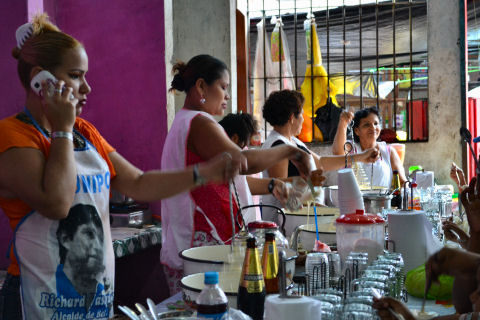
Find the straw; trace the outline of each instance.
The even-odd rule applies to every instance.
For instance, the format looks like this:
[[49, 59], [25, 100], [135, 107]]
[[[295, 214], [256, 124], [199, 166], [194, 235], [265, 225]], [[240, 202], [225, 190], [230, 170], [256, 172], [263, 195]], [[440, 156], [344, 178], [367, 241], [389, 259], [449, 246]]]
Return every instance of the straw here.
[[316, 205], [314, 202], [314, 210], [315, 222], [316, 234], [316, 238], [318, 242], [319, 240], [319, 236], [318, 227], [317, 216]]

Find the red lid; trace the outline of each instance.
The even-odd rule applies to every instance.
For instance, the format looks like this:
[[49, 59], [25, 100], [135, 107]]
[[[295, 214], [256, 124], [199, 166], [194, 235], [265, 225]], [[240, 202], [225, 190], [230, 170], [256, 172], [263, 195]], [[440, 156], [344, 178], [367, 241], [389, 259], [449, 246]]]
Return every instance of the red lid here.
[[267, 229], [278, 228], [278, 226], [275, 222], [269, 221], [257, 220], [259, 221], [254, 221], [249, 223], [248, 226], [249, 229]]
[[380, 217], [376, 215], [370, 214], [366, 214], [365, 215], [364, 210], [356, 210], [356, 213], [343, 215], [336, 219], [337, 224], [338, 223], [351, 224], [361, 224], [366, 225], [371, 224], [384, 223], [385, 221]]
[[417, 187], [419, 185], [416, 183], [412, 183], [411, 186], [413, 188]]

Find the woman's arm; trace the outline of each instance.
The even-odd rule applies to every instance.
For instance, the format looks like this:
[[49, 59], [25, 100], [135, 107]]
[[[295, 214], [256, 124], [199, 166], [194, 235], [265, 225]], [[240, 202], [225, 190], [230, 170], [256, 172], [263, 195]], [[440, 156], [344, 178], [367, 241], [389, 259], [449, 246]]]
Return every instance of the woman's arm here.
[[[188, 190], [196, 186], [194, 179], [194, 166], [189, 166], [185, 170], [177, 171], [168, 171], [152, 170], [147, 172], [143, 172], [134, 166], [116, 152], [112, 152], [108, 155], [112, 162], [117, 173], [111, 184], [114, 189], [136, 200], [145, 202], [154, 201], [170, 197], [181, 192]], [[209, 161], [198, 164], [198, 174], [206, 180], [205, 182], [222, 182], [226, 181], [238, 173], [241, 161], [241, 155], [237, 158], [232, 159], [231, 155], [221, 154]]]
[[390, 161], [392, 169], [393, 170], [397, 170], [398, 172], [401, 185], [407, 180], [405, 173], [405, 171], [399, 156], [395, 148], [391, 147], [390, 148]]
[[[265, 178], [259, 178], [247, 176], [246, 178], [250, 191], [252, 195], [264, 195], [272, 193], [278, 200], [282, 202], [286, 202], [288, 195], [288, 191], [286, 186], [284, 182], [279, 179]], [[273, 179], [273, 188], [271, 193], [269, 189], [269, 184]]]
[[[312, 152], [317, 168], [321, 168], [325, 171], [337, 170], [345, 167], [345, 155], [320, 156]], [[350, 162], [363, 162], [370, 163], [376, 161], [378, 157], [378, 151], [373, 148], [363, 151], [365, 152], [349, 155], [348, 154], [347, 160], [347, 164], [349, 165], [353, 164]]]
[[191, 123], [190, 132], [188, 139], [188, 148], [204, 159], [209, 159], [223, 152], [228, 152], [233, 155], [243, 154], [247, 160], [247, 168], [242, 168], [241, 174], [250, 174], [262, 171], [270, 167], [275, 163], [284, 159], [290, 159], [297, 167], [302, 175], [308, 176], [311, 170], [309, 166], [309, 155], [305, 152], [297, 148], [286, 145], [279, 146], [267, 149], [251, 149], [242, 151], [237, 145], [232, 142], [221, 128], [216, 123], [209, 119], [200, 115], [194, 118]]
[[76, 170], [74, 158], [72, 141], [62, 138], [52, 139], [52, 141], [48, 157], [46, 159], [40, 150], [31, 148], [12, 148], [0, 154], [0, 194], [8, 198], [16, 197], [27, 203], [30, 207], [46, 217], [52, 219], [62, 219], [66, 217], [74, 198], [76, 185]]
[[332, 153], [335, 155], [344, 155], [344, 145], [346, 141], [347, 129], [349, 124], [353, 119], [354, 114], [350, 111], [342, 111], [337, 128], [337, 129], [332, 146]]

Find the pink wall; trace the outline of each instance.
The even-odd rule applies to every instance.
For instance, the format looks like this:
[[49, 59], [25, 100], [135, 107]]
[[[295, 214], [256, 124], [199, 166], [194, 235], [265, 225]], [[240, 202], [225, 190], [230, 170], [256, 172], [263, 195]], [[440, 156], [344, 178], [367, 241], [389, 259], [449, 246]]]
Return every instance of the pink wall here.
[[[162, 149], [167, 132], [166, 104], [164, 20], [163, 0], [95, 0], [43, 0], [43, 7], [62, 30], [73, 35], [85, 45], [89, 58], [89, 70], [87, 78], [92, 89], [82, 116], [93, 123], [107, 140], [127, 159], [142, 170], [159, 168]], [[12, 0], [1, 0], [0, 5], [0, 69], [3, 76], [0, 80], [0, 93], [2, 97], [2, 106], [0, 110], [0, 117], [4, 117], [23, 109], [24, 93], [18, 80], [15, 62], [10, 53], [15, 43], [15, 29], [26, 21], [27, 17], [26, 1]], [[11, 234], [4, 215], [0, 213], [0, 268], [5, 266], [3, 259], [7, 240]], [[151, 205], [155, 211], [159, 211], [159, 203]]]

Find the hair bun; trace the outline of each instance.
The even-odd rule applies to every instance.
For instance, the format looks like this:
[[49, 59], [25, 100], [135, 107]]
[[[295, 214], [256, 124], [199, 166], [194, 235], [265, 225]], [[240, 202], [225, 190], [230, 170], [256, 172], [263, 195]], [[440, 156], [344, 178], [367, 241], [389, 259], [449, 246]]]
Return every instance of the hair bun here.
[[183, 79], [179, 73], [175, 74], [171, 83], [171, 88], [180, 91], [184, 91], [185, 89], [185, 83]]
[[18, 47], [14, 47], [12, 50], [12, 56], [17, 60], [19, 60], [20, 56], [20, 49]]

